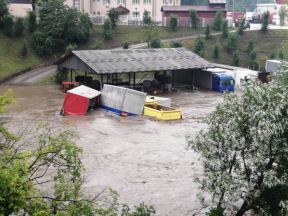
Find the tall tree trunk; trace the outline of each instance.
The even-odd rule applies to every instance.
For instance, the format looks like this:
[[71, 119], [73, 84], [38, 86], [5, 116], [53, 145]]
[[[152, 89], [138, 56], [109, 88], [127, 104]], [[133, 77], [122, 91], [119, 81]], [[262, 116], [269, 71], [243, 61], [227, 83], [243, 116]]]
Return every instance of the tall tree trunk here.
[[236, 214], [236, 216], [240, 216], [244, 215], [247, 210], [249, 210], [247, 201], [244, 201], [244, 202], [241, 207]]
[[32, 10], [35, 11], [36, 9], [36, 0], [32, 0]]

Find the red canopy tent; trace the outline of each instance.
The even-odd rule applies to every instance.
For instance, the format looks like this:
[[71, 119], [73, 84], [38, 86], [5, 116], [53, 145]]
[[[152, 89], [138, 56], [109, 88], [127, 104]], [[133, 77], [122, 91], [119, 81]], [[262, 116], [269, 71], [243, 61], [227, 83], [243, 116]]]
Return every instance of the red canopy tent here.
[[83, 115], [87, 113], [89, 109], [94, 109], [98, 106], [100, 105], [100, 96], [101, 92], [98, 91], [88, 87], [87, 87], [83, 85], [80, 86], [70, 90], [66, 93], [63, 105], [63, 112], [64, 114], [73, 115]]

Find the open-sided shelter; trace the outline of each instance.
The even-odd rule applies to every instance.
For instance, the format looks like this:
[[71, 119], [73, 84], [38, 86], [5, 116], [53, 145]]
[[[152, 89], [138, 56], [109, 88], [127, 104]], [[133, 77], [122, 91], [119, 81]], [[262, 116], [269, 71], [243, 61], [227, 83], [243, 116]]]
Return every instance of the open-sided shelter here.
[[[69, 71], [81, 71], [85, 72], [85, 77], [88, 73], [98, 75], [102, 87], [105, 83], [115, 85], [125, 84], [126, 86], [130, 86], [132, 80], [132, 85], [135, 89], [136, 81], [136, 73], [153, 72], [161, 72], [165, 73], [167, 72], [171, 73], [172, 79], [171, 81], [173, 86], [175, 80], [175, 76], [184, 72], [189, 72], [191, 83], [188, 83], [192, 86], [194, 85], [193, 74], [193, 70], [199, 70], [214, 67], [211, 63], [185, 48], [165, 48], [161, 49], [137, 49], [115, 50], [88, 50], [74, 51], [60, 59], [56, 64], [57, 64], [59, 68], [66, 68], [71, 70]], [[119, 76], [126, 76], [128, 81], [124, 83], [120, 81]], [[187, 73], [185, 75], [185, 80], [187, 80]]]
[[100, 106], [100, 96], [101, 92], [95, 90], [83, 85], [82, 85], [68, 91], [65, 95], [65, 97], [63, 105], [63, 114], [74, 115], [82, 115], [86, 114], [89, 110], [90, 109], [94, 109], [98, 106]]

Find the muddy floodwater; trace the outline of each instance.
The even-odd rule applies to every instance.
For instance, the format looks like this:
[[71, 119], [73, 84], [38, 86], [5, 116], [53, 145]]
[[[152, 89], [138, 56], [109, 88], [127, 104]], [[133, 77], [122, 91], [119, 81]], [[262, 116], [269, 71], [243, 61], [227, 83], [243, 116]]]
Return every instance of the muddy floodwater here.
[[85, 177], [84, 190], [92, 195], [100, 192], [109, 186], [120, 194], [120, 203], [127, 203], [132, 206], [143, 201], [147, 204], [153, 204], [157, 211], [157, 215], [199, 215], [200, 203], [196, 196], [199, 192], [198, 187], [193, 181], [194, 177], [201, 175], [201, 166], [198, 155], [192, 151], [187, 149], [185, 135], [194, 135], [206, 126], [202, 119], [213, 111], [222, 98], [221, 94], [207, 91], [187, 92], [181, 92], [165, 95], [172, 98], [173, 107], [181, 107], [184, 119], [180, 121], [166, 122], [158, 121], [141, 116], [121, 118], [102, 110], [98, 110], [85, 116], [59, 116], [64, 94], [55, 86], [1, 86], [0, 90], [2, 94], [8, 87], [14, 91], [17, 103], [10, 106], [8, 112], [1, 114], [1, 118], [8, 122], [10, 126], [18, 129], [39, 121], [48, 121], [55, 127], [74, 128], [78, 131], [79, 139], [76, 143], [83, 148], [83, 162], [85, 166]]

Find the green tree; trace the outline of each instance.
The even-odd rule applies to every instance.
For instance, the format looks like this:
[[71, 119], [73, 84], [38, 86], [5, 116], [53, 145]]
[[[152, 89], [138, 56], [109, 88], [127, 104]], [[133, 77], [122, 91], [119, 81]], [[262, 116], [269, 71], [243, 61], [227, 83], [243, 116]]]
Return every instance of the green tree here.
[[241, 95], [231, 94], [226, 94], [223, 102], [219, 104], [215, 112], [210, 115], [207, 120], [208, 125], [207, 130], [203, 131], [194, 139], [189, 139], [189, 145], [192, 149], [200, 154], [203, 165], [203, 175], [198, 179], [202, 190], [211, 194], [213, 203], [211, 207], [214, 209], [221, 209], [225, 212], [221, 215], [232, 215], [241, 216], [251, 210], [257, 215], [285, 215], [287, 211], [287, 205], [282, 205], [288, 201], [287, 193], [287, 177], [288, 173], [287, 162], [287, 150], [288, 146], [287, 137], [288, 116], [287, 112], [288, 106], [288, 78], [287, 74], [288, 70], [284, 67], [274, 79], [268, 84], [263, 84], [257, 81], [251, 81], [247, 82]]
[[33, 37], [33, 45], [36, 52], [41, 55], [45, 55], [54, 53], [58, 51], [64, 51], [68, 44], [78, 44], [86, 42], [88, 40], [92, 26], [92, 24], [87, 14], [83, 14], [77, 11], [76, 9], [70, 8], [64, 4], [63, 0], [48, 0], [39, 2], [39, 20], [38, 31], [34, 32]]
[[107, 18], [104, 23], [103, 28], [103, 35], [105, 40], [108, 40], [112, 38], [113, 36], [113, 30], [112, 23], [110, 19], [111, 18]]
[[236, 50], [233, 52], [232, 61], [232, 65], [235, 66], [239, 66], [240, 61], [239, 54]]
[[22, 57], [26, 57], [28, 53], [27, 43], [28, 42], [24, 41], [21, 51], [21, 55]]
[[212, 35], [211, 37], [211, 29], [209, 24], [207, 24], [205, 28], [205, 38], [206, 40], [211, 39]]
[[189, 13], [190, 17], [191, 27], [195, 29], [197, 29], [199, 24], [199, 19], [197, 13], [197, 11], [193, 10], [192, 9]]
[[269, 19], [270, 15], [269, 12], [265, 12], [263, 15], [262, 26], [261, 27], [261, 31], [262, 33], [266, 33], [268, 31]]
[[213, 53], [213, 57], [214, 59], [218, 59], [219, 58], [219, 54], [220, 50], [219, 51], [220, 47], [219, 49], [219, 44], [217, 44], [214, 46]]
[[159, 35], [159, 31], [157, 27], [158, 26], [152, 25], [148, 27], [150, 28], [149, 29], [147, 38], [148, 48], [161, 48], [161, 40]]
[[29, 11], [28, 14], [28, 19], [27, 17], [28, 21], [28, 26], [29, 32], [33, 33], [36, 29], [37, 27], [37, 17], [35, 11]]
[[287, 10], [286, 6], [282, 6], [279, 11], [280, 25], [283, 26], [284, 26], [285, 22], [285, 18], [287, 17]]
[[177, 16], [173, 14], [170, 16], [170, 20], [169, 24], [170, 30], [174, 32], [177, 31], [178, 25], [178, 16]]
[[170, 47], [175, 48], [183, 47], [183, 43], [182, 45], [181, 41], [172, 41], [170, 45]]
[[238, 45], [238, 41], [239, 39], [237, 34], [235, 33], [231, 33], [228, 35], [227, 44], [227, 50], [230, 52], [232, 52], [236, 50]]
[[4, 15], [3, 22], [3, 30], [4, 34], [8, 37], [11, 37], [13, 34], [13, 25], [14, 27], [13, 17], [10, 15], [6, 15], [5, 17]]
[[150, 16], [148, 11], [146, 9], [143, 14], [143, 24], [146, 25], [150, 25], [152, 22], [151, 16]]
[[194, 52], [199, 55], [200, 55], [202, 54], [205, 47], [205, 41], [200, 37], [198, 37], [194, 46], [193, 51]]
[[112, 27], [112, 29], [115, 29], [118, 21], [119, 19], [119, 13], [115, 10], [117, 9], [113, 8], [109, 10], [108, 15], [108, 16], [110, 19]]
[[222, 31], [222, 38], [226, 39], [227, 37], [228, 39], [228, 33], [229, 35], [228, 28], [228, 22], [226, 19], [222, 24], [222, 29], [221, 27]]
[[241, 37], [244, 33], [244, 29], [245, 21], [246, 20], [242, 19], [239, 21], [238, 31], [237, 29], [238, 35], [241, 35]]
[[222, 17], [222, 13], [221, 11], [217, 11], [217, 12], [214, 18], [213, 23], [213, 30], [218, 31], [222, 30], [221, 29], [222, 23], [223, 22]]
[[248, 54], [252, 54], [251, 53], [254, 49], [254, 42], [251, 38], [248, 42], [248, 45], [246, 51]]
[[9, 15], [8, 4], [7, 0], [0, 0], [0, 28], [3, 27], [4, 17], [8, 15]]
[[23, 35], [24, 27], [24, 23], [23, 18], [17, 18], [17, 19], [14, 26], [14, 35], [17, 37], [22, 37]]

